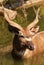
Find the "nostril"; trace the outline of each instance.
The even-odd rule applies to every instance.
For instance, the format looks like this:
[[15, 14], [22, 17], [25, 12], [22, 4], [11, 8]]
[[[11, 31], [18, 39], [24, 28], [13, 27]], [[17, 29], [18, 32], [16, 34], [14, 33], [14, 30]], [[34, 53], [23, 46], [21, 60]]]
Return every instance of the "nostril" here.
[[34, 45], [30, 45], [28, 48], [31, 50], [34, 50]]
[[35, 48], [34, 44], [33, 44], [30, 40], [27, 44], [29, 50], [34, 50]]

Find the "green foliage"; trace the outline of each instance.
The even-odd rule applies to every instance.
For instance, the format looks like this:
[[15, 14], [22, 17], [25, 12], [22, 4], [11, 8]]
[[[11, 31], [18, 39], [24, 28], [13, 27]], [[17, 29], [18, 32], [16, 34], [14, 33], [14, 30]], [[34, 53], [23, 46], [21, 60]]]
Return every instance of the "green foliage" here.
[[[32, 59], [25, 60], [22, 62], [23, 61], [19, 61], [13, 60], [13, 59], [10, 53], [9, 53], [5, 55], [4, 56], [0, 55], [0, 65], [33, 65], [31, 64], [36, 65], [34, 64], [39, 65], [44, 65], [44, 53], [43, 53], [31, 58]], [[13, 35], [14, 37], [13, 33], [10, 32], [8, 28], [8, 24], [5, 20], [3, 16], [0, 16], [0, 47], [3, 47], [8, 45], [12, 43], [13, 39]], [[35, 13], [34, 13], [32, 8], [31, 8], [27, 9], [27, 11], [28, 16], [27, 17], [27, 22], [23, 16], [23, 14], [21, 10], [18, 10], [18, 15], [16, 19], [13, 21], [18, 23], [23, 27], [25, 27], [33, 21], [35, 17]], [[44, 10], [42, 6], [41, 9], [40, 14], [41, 18], [38, 24], [40, 27], [40, 31], [43, 31], [44, 29]]]
[[43, 16], [44, 16], [44, 6], [41, 6], [40, 15]]
[[[3, 17], [1, 15], [0, 17], [0, 44], [1, 46], [5, 46], [6, 45], [10, 43], [11, 40], [12, 43], [11, 38], [12, 40], [12, 35], [10, 31], [8, 30], [8, 26]], [[8, 43], [8, 42], [9, 42], [9, 43]]]

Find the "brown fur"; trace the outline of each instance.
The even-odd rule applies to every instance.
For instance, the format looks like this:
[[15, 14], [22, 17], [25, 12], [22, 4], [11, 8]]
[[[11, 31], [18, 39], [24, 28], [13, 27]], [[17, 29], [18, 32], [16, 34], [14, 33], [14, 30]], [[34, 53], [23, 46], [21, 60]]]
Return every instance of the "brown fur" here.
[[[37, 53], [41, 53], [44, 52], [44, 31], [41, 32], [37, 33], [32, 39], [33, 44], [35, 45], [35, 49], [32, 51], [31, 51], [28, 49], [27, 48], [23, 56], [21, 57], [27, 59], [33, 56], [39, 54]], [[5, 54], [6, 53], [12, 51], [12, 45], [5, 47], [0, 49], [0, 52]]]
[[35, 49], [33, 51], [27, 50], [29, 49], [26, 50], [24, 55], [23, 58], [28, 58], [32, 57], [32, 56], [42, 52], [44, 52], [44, 31], [37, 33], [32, 39], [33, 44], [35, 45]]
[[[38, 14], [40, 9], [38, 8], [37, 13], [36, 13], [36, 16], [33, 22], [27, 26], [27, 28], [25, 30], [18, 24], [9, 19], [9, 16], [8, 16], [9, 13], [7, 13], [8, 9], [4, 8], [4, 7], [0, 7], [0, 12], [4, 13], [4, 16], [6, 20], [11, 26], [17, 28], [19, 31], [18, 31], [19, 33], [22, 32], [25, 40], [26, 39], [24, 42], [23, 41], [21, 41], [22, 39], [20, 38], [21, 40], [19, 40], [19, 36], [16, 38], [15, 42], [17, 41], [17, 44], [15, 43], [16, 46], [13, 45], [14, 48], [13, 48], [15, 50], [16, 49], [18, 50], [19, 53], [19, 51], [18, 48], [22, 47], [22, 42], [23, 42], [23, 45], [25, 45], [25, 41], [27, 45], [27, 39], [26, 39], [27, 38], [26, 36], [28, 36], [28, 42], [30, 42], [29, 38], [30, 38], [30, 33], [29, 32], [32, 32], [29, 30], [32, 28], [38, 23], [39, 19], [38, 19]], [[30, 51], [31, 50], [26, 48], [26, 50], [24, 49], [25, 51], [23, 55], [22, 58], [29, 58], [29, 57], [32, 57], [34, 55], [44, 51], [44, 31], [43, 32], [40, 32], [36, 34], [35, 32], [34, 36], [32, 36], [32, 43], [34, 44], [35, 47], [34, 50]], [[8, 51], [10, 48], [7, 47], [7, 49], [6, 49], [6, 47], [5, 48], [3, 48], [0, 50], [3, 53], [3, 52], [8, 52]], [[23, 46], [23, 48], [21, 48], [21, 50], [25, 47]], [[19, 46], [19, 42], [21, 42]], [[17, 35], [19, 35], [18, 33]], [[17, 16], [15, 15], [15, 16]], [[18, 42], [18, 41], [20, 41]], [[20, 35], [21, 36], [21, 35]], [[18, 41], [17, 41], [18, 40]], [[18, 45], [17, 44], [18, 44]], [[31, 45], [32, 46], [32, 45]], [[17, 46], [17, 47], [16, 46]], [[20, 47], [19, 47], [20, 46]], [[16, 47], [16, 48], [15, 47]], [[8, 49], [8, 50], [7, 49]]]

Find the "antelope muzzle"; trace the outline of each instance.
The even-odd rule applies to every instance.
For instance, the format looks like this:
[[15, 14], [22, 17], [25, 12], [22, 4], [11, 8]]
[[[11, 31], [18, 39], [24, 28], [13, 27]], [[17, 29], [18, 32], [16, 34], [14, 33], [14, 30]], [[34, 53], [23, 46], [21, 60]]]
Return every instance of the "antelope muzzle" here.
[[31, 40], [32, 39], [22, 37], [20, 40], [21, 40], [21, 44], [26, 46], [26, 48], [32, 51], [32, 49], [33, 51], [35, 47]]
[[34, 43], [33, 45], [32, 41], [27, 41], [26, 45], [28, 49], [32, 51], [33, 49], [34, 51]]

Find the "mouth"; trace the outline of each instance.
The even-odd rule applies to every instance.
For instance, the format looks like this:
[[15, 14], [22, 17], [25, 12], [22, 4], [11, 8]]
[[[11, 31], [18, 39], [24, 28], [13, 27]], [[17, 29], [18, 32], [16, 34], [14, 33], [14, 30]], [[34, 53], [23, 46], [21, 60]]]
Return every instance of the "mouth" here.
[[31, 42], [27, 42], [27, 48], [32, 51], [36, 48], [35, 47], [34, 44], [30, 41]]
[[31, 51], [35, 49], [35, 46], [31, 40], [31, 38], [25, 38], [27, 37], [19, 39], [24, 43], [21, 45], [25, 45], [27, 49], [31, 50]]

